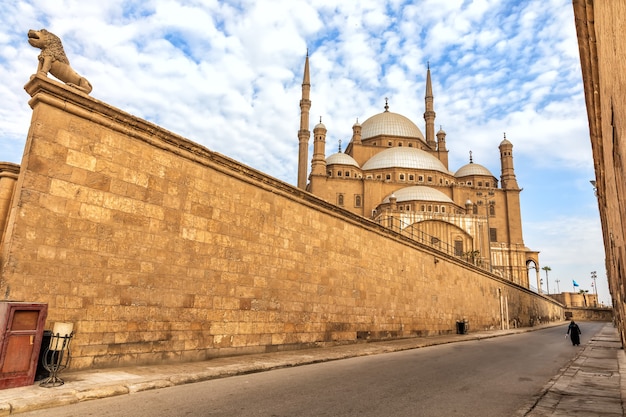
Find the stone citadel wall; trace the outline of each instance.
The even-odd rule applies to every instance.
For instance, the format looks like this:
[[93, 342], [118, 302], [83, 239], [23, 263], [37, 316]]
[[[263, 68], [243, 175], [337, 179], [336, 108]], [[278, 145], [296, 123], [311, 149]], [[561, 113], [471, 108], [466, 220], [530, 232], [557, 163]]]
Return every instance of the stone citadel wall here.
[[420, 244], [273, 178], [42, 76], [36, 76], [24, 87], [32, 97], [33, 116], [2, 243], [1, 299], [49, 303], [47, 328], [57, 321], [75, 322], [72, 365], [73, 369], [187, 360], [200, 360], [217, 356], [291, 349], [380, 338], [455, 333], [457, 320], [468, 319], [470, 331], [512, 325], [524, 326], [564, 318], [562, 305]]

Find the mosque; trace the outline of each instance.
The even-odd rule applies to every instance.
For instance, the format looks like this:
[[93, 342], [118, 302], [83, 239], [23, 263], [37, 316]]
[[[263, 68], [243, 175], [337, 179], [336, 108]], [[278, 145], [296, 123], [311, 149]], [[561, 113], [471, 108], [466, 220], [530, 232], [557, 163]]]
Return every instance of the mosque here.
[[351, 140], [344, 150], [326, 157], [326, 127], [320, 122], [313, 129], [313, 153], [308, 177], [310, 90], [311, 90], [308, 53], [305, 62], [302, 90], [299, 138], [298, 186], [327, 201], [409, 237], [529, 289], [529, 271], [533, 269], [532, 275], [540, 292], [538, 252], [526, 248], [523, 239], [520, 200], [521, 189], [517, 183], [513, 161], [513, 145], [505, 136], [499, 146], [501, 171], [499, 181], [486, 167], [473, 162], [471, 155], [469, 163], [451, 172], [449, 165], [445, 131], [441, 129], [435, 134], [435, 114], [430, 67], [427, 71], [425, 94], [425, 136], [415, 123], [405, 116], [389, 111], [387, 99], [383, 111], [353, 125]]

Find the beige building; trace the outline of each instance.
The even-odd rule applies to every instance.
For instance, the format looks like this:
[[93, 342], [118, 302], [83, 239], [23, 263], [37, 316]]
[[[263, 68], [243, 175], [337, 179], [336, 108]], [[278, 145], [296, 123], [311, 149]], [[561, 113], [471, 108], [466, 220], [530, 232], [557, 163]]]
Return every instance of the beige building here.
[[624, 278], [626, 267], [626, 226], [624, 215], [626, 208], [626, 167], [624, 159], [626, 152], [626, 127], [624, 123], [626, 119], [626, 46], [623, 35], [626, 31], [626, 3], [622, 1], [602, 0], [574, 0], [573, 5], [579, 48], [595, 173], [594, 187], [596, 192], [606, 255], [605, 264], [615, 317], [622, 336], [622, 344], [626, 346], [626, 292]]
[[449, 167], [446, 133], [441, 127], [435, 135], [435, 112], [430, 67], [427, 71], [425, 102], [425, 136], [415, 123], [403, 115], [390, 111], [389, 101], [385, 100], [384, 111], [352, 126], [352, 137], [345, 149], [326, 157], [327, 127], [321, 121], [313, 128], [313, 150], [310, 173], [307, 178], [308, 161], [310, 94], [310, 80], [309, 61], [308, 55], [305, 62], [302, 90], [299, 142], [298, 186], [334, 204], [485, 269], [501, 277], [526, 287], [539, 282], [539, 268], [538, 253], [526, 247], [523, 240], [520, 206], [520, 188], [516, 179], [513, 160], [513, 145], [505, 136], [499, 146], [501, 171], [499, 179], [484, 166], [474, 162], [470, 151], [469, 163], [453, 170]]

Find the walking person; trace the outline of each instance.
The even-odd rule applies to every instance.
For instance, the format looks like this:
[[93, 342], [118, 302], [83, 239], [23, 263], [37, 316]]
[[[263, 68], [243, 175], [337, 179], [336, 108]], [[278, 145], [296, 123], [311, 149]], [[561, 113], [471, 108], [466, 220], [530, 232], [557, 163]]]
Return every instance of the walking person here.
[[580, 337], [581, 331], [578, 325], [572, 320], [568, 327], [568, 329], [566, 335], [569, 335], [573, 346], [581, 345], [580, 344]]

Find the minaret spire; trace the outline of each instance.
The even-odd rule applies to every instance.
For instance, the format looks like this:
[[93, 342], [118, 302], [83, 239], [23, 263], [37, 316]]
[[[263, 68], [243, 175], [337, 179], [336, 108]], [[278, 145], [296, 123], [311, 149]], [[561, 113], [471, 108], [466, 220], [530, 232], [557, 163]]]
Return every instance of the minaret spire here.
[[307, 179], [308, 153], [308, 144], [310, 139], [309, 122], [309, 113], [311, 105], [310, 96], [310, 89], [309, 58], [308, 47], [307, 49], [302, 86], [302, 97], [300, 101], [301, 118], [300, 119], [300, 128], [298, 132], [299, 146], [298, 171], [297, 186], [301, 189], [306, 189]]
[[426, 143], [432, 150], [436, 150], [435, 133], [435, 118], [436, 114], [434, 110], [434, 98], [432, 89], [432, 85], [430, 68], [429, 61], [427, 67], [426, 89], [425, 100], [425, 110], [424, 117], [426, 124]]
[[516, 179], [513, 162], [513, 145], [506, 137], [506, 133], [504, 133], [504, 139], [499, 145], [501, 160], [501, 188], [515, 190], [519, 190], [519, 186]]

